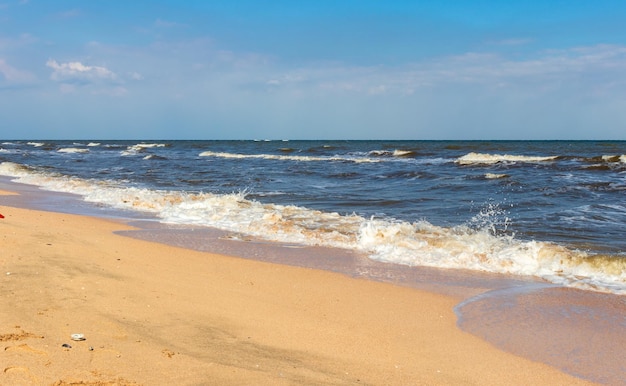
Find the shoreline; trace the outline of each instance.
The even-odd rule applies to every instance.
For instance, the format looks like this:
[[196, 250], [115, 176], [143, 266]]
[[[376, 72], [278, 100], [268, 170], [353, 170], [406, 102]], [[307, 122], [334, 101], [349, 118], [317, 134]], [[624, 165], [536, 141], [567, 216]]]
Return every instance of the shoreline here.
[[[214, 384], [520, 384], [593, 384], [544, 364], [507, 353], [458, 328], [454, 308], [459, 302], [455, 297], [323, 271], [190, 250], [123, 236], [114, 232], [134, 230], [130, 225], [104, 219], [10, 207], [0, 205], [3, 253], [0, 262], [6, 295], [2, 297], [2, 309], [11, 311], [0, 316], [0, 334], [4, 367], [0, 372], [0, 384], [70, 384], [75, 381], [90, 384]], [[69, 335], [83, 333], [87, 340], [73, 343]], [[65, 342], [73, 348], [61, 347]]]

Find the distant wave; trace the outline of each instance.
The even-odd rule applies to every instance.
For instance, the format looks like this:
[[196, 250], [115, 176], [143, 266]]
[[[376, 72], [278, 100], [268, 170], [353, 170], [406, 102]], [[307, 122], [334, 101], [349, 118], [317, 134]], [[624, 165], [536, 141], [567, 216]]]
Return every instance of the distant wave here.
[[626, 155], [604, 155], [598, 156], [579, 159], [586, 164], [583, 168], [587, 170], [609, 171], [619, 169], [617, 170], [623, 169], [626, 165]]
[[167, 160], [167, 158], [165, 157], [160, 156], [152, 154], [150, 154], [142, 158], [144, 160]]
[[626, 295], [626, 259], [622, 256], [592, 255], [547, 242], [519, 240], [509, 235], [494, 235], [491, 209], [481, 213], [477, 227], [464, 226], [442, 227], [423, 221], [412, 223], [390, 219], [366, 218], [355, 214], [347, 215], [310, 209], [298, 206], [263, 203], [247, 198], [245, 193], [223, 194], [181, 192], [130, 187], [115, 181], [93, 181], [54, 174], [11, 162], [1, 162], [0, 174], [13, 177], [15, 181], [39, 186], [45, 189], [80, 194], [88, 201], [123, 209], [150, 212], [160, 217], [163, 222], [209, 226], [274, 241], [346, 248], [361, 251], [373, 259], [396, 264], [467, 269], [527, 276], [536, 276], [558, 284]]
[[380, 160], [368, 157], [334, 156], [309, 156], [287, 155], [263, 154], [244, 154], [234, 153], [218, 152], [206, 151], [199, 154], [199, 156], [204, 157], [231, 158], [229, 159], [256, 159], [279, 160], [297, 161], [304, 162], [327, 161], [340, 161], [360, 163], [370, 162], [373, 163], [380, 162]]
[[458, 158], [455, 162], [461, 165], [483, 164], [510, 163], [535, 163], [555, 160], [559, 156], [528, 156], [518, 155], [496, 154], [492, 154], [476, 153], [472, 152]]
[[496, 179], [507, 178], [510, 176], [506, 174], [503, 174], [487, 173], [483, 176], [487, 179]]
[[626, 155], [605, 155], [600, 158], [605, 162], [612, 163], [620, 162], [618, 163], [626, 163]]
[[[529, 156], [519, 155], [497, 154], [489, 154], [472, 152], [458, 158], [455, 162], [458, 164], [463, 165], [481, 164], [488, 165], [499, 163], [537, 163], [557, 160], [560, 156]], [[591, 167], [609, 167], [610, 164], [626, 163], [626, 155], [604, 155], [584, 158], [569, 157], [586, 163], [594, 164]]]
[[415, 152], [407, 150], [394, 150], [393, 155], [395, 157], [406, 157], [415, 155]]
[[60, 148], [62, 149], [58, 149], [57, 152], [64, 153], [88, 153], [89, 151], [88, 149], [82, 148]]
[[168, 146], [167, 144], [159, 143], [141, 143], [130, 146], [128, 146], [125, 150], [121, 152], [121, 155], [124, 156], [136, 155], [143, 152], [147, 149], [159, 147], [164, 147]]
[[392, 151], [386, 150], [373, 150], [368, 153], [368, 154], [372, 156], [385, 157], [410, 157], [415, 155], [415, 152], [410, 150], [399, 150], [397, 149]]

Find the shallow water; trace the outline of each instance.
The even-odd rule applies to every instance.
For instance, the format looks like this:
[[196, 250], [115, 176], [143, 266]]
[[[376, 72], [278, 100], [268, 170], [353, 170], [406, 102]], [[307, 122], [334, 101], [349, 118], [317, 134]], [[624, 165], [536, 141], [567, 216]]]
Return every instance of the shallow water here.
[[461, 328], [490, 342], [497, 347], [521, 356], [559, 368], [573, 375], [604, 384], [613, 385], [626, 385], [626, 364], [623, 351], [626, 346], [626, 300], [623, 296], [604, 294], [559, 287], [527, 286], [493, 290], [462, 302], [456, 309], [459, 319], [458, 323]]

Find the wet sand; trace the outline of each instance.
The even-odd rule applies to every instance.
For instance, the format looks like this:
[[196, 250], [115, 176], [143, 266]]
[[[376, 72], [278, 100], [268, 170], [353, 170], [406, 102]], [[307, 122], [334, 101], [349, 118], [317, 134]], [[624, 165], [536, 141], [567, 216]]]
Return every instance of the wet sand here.
[[558, 286], [533, 277], [516, 277], [472, 271], [442, 269], [423, 267], [410, 267], [373, 261], [352, 251], [315, 247], [270, 243], [223, 231], [141, 222], [134, 222], [141, 230], [123, 231], [118, 233], [146, 240], [191, 248], [201, 251], [213, 251], [258, 260], [337, 272], [353, 277], [384, 282], [454, 297], [459, 303], [455, 308], [460, 328], [482, 338], [506, 351], [550, 365], [582, 378], [611, 385], [626, 385], [626, 364], [622, 359], [622, 351], [626, 344], [626, 297]]
[[[365, 275], [286, 265], [277, 261], [260, 261], [163, 244], [126, 236], [159, 232], [138, 230], [119, 221], [17, 208], [0, 199], [2, 251], [0, 258], [0, 348], [0, 384], [75, 384], [122, 385], [147, 384], [384, 384], [401, 385], [426, 384], [459, 385], [545, 384], [558, 385], [591, 384], [554, 367], [507, 352], [458, 328], [455, 308], [461, 300], [475, 297], [503, 279], [460, 281], [457, 287], [444, 284], [433, 290], [425, 290], [443, 272], [431, 271], [413, 288], [398, 283], [364, 280]], [[357, 256], [347, 257], [346, 266], [358, 261], [364, 268], [355, 272], [375, 272], [384, 280], [386, 270]], [[230, 240], [230, 245], [246, 244], [258, 254], [268, 254], [263, 243]], [[473, 310], [462, 309], [462, 323], [472, 321]], [[297, 250], [305, 256], [308, 250], [292, 246], [284, 246], [285, 255]], [[71, 341], [72, 333], [85, 334], [85, 341]]]
[[575, 289], [550, 286], [552, 287], [523, 287], [495, 290], [471, 299], [457, 306], [457, 312], [460, 316], [459, 326], [505, 350], [528, 358], [558, 367], [569, 373], [609, 385], [626, 385], [626, 363], [623, 359], [626, 345], [626, 297]]

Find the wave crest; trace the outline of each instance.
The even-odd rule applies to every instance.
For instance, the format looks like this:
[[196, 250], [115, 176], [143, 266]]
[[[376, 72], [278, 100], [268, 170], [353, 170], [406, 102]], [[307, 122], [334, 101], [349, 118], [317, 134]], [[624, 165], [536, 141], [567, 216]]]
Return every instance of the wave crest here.
[[62, 153], [75, 153], [73, 154], [88, 153], [89, 151], [89, 149], [82, 148], [78, 148], [72, 147], [74, 148], [61, 148], [57, 150], [57, 152]]
[[518, 155], [477, 153], [472, 152], [458, 158], [455, 162], [461, 165], [484, 164], [489, 165], [499, 163], [535, 163], [555, 160], [559, 156], [528, 156]]
[[365, 157], [335, 156], [310, 156], [288, 155], [262, 154], [247, 154], [205, 151], [199, 154], [199, 156], [204, 157], [229, 158], [232, 159], [256, 159], [279, 160], [307, 162], [324, 161], [339, 161], [360, 163], [369, 162], [373, 163], [381, 161], [376, 159]]

